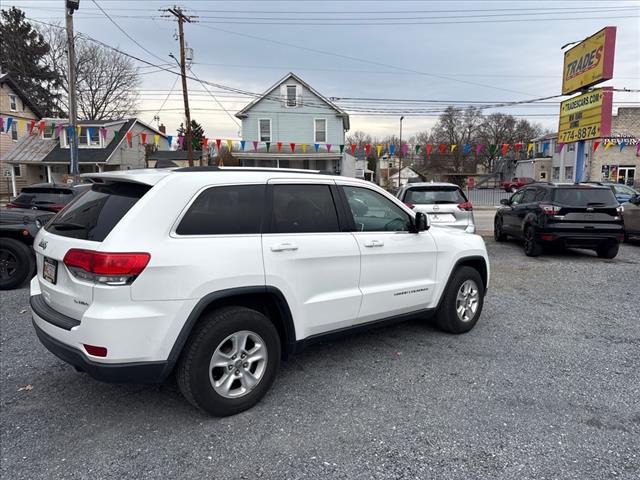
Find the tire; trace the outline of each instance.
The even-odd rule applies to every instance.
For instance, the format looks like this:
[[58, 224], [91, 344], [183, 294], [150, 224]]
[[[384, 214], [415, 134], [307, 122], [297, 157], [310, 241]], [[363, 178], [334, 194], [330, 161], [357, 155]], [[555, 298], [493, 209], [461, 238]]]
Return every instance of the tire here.
[[609, 243], [598, 247], [596, 250], [596, 253], [599, 258], [612, 259], [616, 257], [619, 251], [619, 243], [615, 243], [613, 244]]
[[518, 190], [517, 187], [513, 186], [515, 187], [511, 187], [509, 191], [512, 193], [518, 192], [516, 191]]
[[507, 236], [503, 231], [503, 221], [497, 217], [494, 220], [494, 240], [497, 242], [504, 242], [507, 240]]
[[531, 226], [526, 226], [523, 237], [525, 254], [528, 256], [533, 257], [539, 256], [542, 252], [542, 247], [535, 237], [535, 229]]
[[7, 290], [16, 288], [24, 284], [29, 278], [34, 269], [35, 261], [34, 256], [29, 247], [17, 240], [10, 238], [0, 238], [0, 290]]
[[[443, 298], [436, 315], [436, 322], [440, 329], [448, 333], [459, 334], [470, 331], [476, 324], [481, 314], [484, 301], [484, 284], [478, 271], [473, 268], [466, 266], [459, 268], [455, 271], [448, 284]], [[463, 315], [468, 314], [466, 319], [462, 318], [457, 309], [459, 305], [459, 295], [462, 291], [464, 285], [471, 286], [477, 293], [475, 305], [475, 310], [464, 310]], [[473, 298], [466, 297], [467, 301]]]
[[[209, 414], [222, 417], [237, 414], [252, 407], [264, 396], [272, 384], [278, 371], [281, 353], [280, 338], [274, 325], [266, 316], [254, 310], [243, 307], [227, 307], [207, 314], [201, 320], [192, 333], [183, 351], [176, 368], [176, 379], [183, 396], [193, 405]], [[246, 364], [237, 347], [238, 343], [243, 343], [242, 336], [247, 336], [245, 347], [249, 352], [247, 359], [249, 360], [258, 353], [257, 346], [262, 345], [261, 353], [265, 354], [263, 363], [259, 360]], [[224, 366], [211, 368], [214, 352], [222, 360]], [[249, 379], [258, 380], [254, 385], [248, 385]], [[214, 382], [223, 384], [214, 388]]]

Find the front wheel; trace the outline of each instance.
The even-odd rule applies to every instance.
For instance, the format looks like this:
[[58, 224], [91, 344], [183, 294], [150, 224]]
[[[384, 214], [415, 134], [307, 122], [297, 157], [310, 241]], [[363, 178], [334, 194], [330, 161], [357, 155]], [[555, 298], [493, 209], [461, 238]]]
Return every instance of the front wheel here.
[[507, 235], [504, 233], [503, 228], [503, 222], [501, 218], [496, 217], [494, 221], [494, 240], [497, 242], [503, 242], [507, 240]]
[[477, 322], [482, 311], [484, 299], [484, 284], [478, 271], [468, 266], [463, 266], [456, 271], [448, 285], [437, 314], [436, 319], [438, 326], [444, 331], [457, 334], [467, 332], [473, 328]]
[[258, 402], [267, 392], [274, 380], [279, 366], [281, 352], [280, 341], [277, 330], [268, 318], [259, 312], [243, 307], [229, 307], [209, 313], [194, 330], [183, 352], [177, 367], [176, 376], [179, 387], [184, 397], [193, 405], [210, 414], [217, 416], [233, 415], [248, 409]]
[[608, 244], [598, 247], [596, 250], [597, 255], [599, 258], [612, 259], [616, 257], [619, 251], [619, 243], [613, 244]]

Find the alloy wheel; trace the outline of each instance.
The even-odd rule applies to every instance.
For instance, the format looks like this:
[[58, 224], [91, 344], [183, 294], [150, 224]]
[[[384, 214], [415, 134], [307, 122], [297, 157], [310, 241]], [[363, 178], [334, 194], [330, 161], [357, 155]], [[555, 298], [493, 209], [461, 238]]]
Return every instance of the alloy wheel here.
[[459, 319], [464, 322], [467, 322], [473, 319], [478, 309], [480, 294], [478, 286], [474, 280], [466, 280], [459, 288], [456, 299], [456, 311]]
[[211, 358], [209, 368], [209, 378], [212, 386], [219, 395], [226, 398], [238, 398], [247, 394], [257, 386], [265, 372], [268, 359], [267, 349], [264, 340], [254, 332], [245, 330], [231, 334], [218, 345]]
[[0, 279], [6, 280], [14, 276], [17, 270], [18, 265], [18, 261], [14, 254], [8, 250], [0, 250]]

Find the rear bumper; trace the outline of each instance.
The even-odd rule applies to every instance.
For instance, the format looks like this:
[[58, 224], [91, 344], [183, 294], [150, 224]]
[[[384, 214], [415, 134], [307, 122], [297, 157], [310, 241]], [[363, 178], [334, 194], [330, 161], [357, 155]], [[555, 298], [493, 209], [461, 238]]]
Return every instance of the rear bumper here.
[[566, 229], [542, 229], [538, 231], [538, 237], [541, 241], [562, 243], [568, 246], [583, 246], [587, 247], [596, 246], [606, 243], [616, 243], [620, 241], [620, 237], [624, 234], [622, 227], [618, 228], [610, 228], [598, 230], [588, 230], [582, 229], [578, 230]]
[[79, 370], [87, 373], [92, 377], [100, 381], [112, 383], [160, 383], [168, 376], [169, 370], [167, 362], [148, 362], [113, 364], [107, 364], [96, 362], [88, 358], [80, 351], [57, 340], [43, 331], [34, 320], [33, 325], [40, 342], [54, 355]]

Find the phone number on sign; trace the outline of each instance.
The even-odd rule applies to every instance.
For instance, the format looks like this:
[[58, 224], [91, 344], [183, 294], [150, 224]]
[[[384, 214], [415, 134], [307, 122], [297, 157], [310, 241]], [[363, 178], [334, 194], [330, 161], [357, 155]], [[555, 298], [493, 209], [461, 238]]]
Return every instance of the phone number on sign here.
[[590, 126], [568, 130], [561, 133], [560, 141], [563, 142], [578, 140], [583, 140], [595, 138], [599, 135], [599, 126]]

